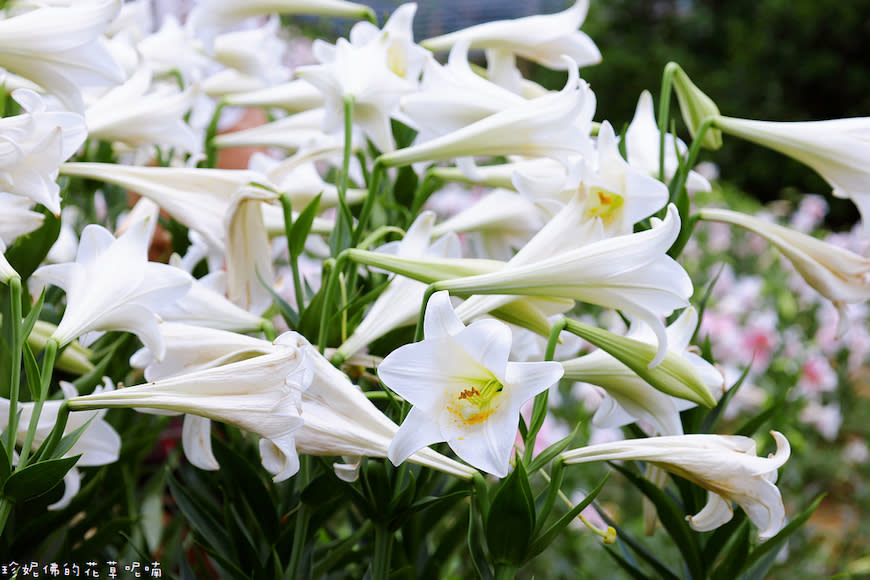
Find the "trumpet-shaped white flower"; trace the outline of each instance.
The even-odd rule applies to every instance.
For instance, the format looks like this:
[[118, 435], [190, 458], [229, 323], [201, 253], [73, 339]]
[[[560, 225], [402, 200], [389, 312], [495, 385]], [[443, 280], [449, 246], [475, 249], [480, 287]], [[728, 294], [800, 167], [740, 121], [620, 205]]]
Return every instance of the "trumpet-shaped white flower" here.
[[563, 453], [560, 457], [568, 464], [596, 461], [625, 460], [645, 461], [697, 484], [709, 491], [707, 505], [697, 514], [688, 517], [691, 526], [698, 531], [712, 530], [729, 521], [733, 515], [732, 501], [737, 503], [759, 529], [759, 538], [765, 540], [776, 534], [785, 525], [785, 511], [779, 490], [776, 486], [777, 471], [787, 460], [790, 454], [790, 444], [780, 432], [770, 431], [777, 444], [777, 452], [767, 458], [757, 457], [755, 440], [740, 436], [700, 435], [685, 435], [621, 441], [588, 446]]
[[263, 86], [272, 86], [288, 80], [291, 72], [283, 63], [287, 48], [286, 42], [279, 35], [281, 28], [280, 18], [272, 16], [263, 25], [256, 28], [225, 33], [215, 38], [215, 58], [221, 64], [257, 81]]
[[[91, 422], [73, 446], [65, 453], [64, 458], [81, 454], [76, 464], [64, 477], [64, 493], [58, 501], [47, 507], [52, 510], [60, 510], [67, 506], [79, 490], [81, 476], [77, 468], [81, 467], [105, 465], [115, 462], [119, 458], [121, 439], [118, 433], [103, 418], [106, 411], [73, 412], [69, 414], [64, 433], [66, 435]], [[56, 423], [62, 400], [50, 400], [45, 402], [40, 413], [33, 441], [34, 445], [39, 446], [48, 438]], [[34, 407], [32, 402], [19, 402], [17, 407], [21, 415], [17, 424], [16, 441], [25, 442]], [[0, 428], [6, 429], [9, 415], [9, 400], [0, 396]], [[61, 380], [60, 385], [66, 400], [78, 395], [74, 385]], [[108, 378], [104, 378], [104, 386], [95, 388], [97, 394], [110, 391], [114, 388]]]
[[173, 302], [160, 305], [156, 313], [165, 321], [182, 322], [193, 325], [237, 332], [248, 332], [258, 330], [263, 326], [264, 319], [236, 305], [226, 297], [226, 272], [216, 271], [198, 279], [194, 279], [188, 292], [185, 296]]
[[217, 147], [223, 148], [232, 147], [278, 147], [292, 151], [296, 151], [307, 146], [315, 146], [333, 141], [333, 138], [324, 134], [322, 127], [324, 120], [324, 109], [312, 109], [283, 118], [272, 122], [242, 130], [224, 133], [215, 137], [213, 144]]
[[190, 275], [176, 268], [148, 261], [147, 254], [149, 239], [147, 222], [143, 221], [137, 223], [117, 239], [101, 226], [91, 224], [83, 231], [75, 262], [42, 266], [33, 276], [65, 289], [67, 306], [64, 315], [52, 337], [62, 346], [89, 331], [122, 330], [134, 333], [154, 352], [161, 358], [164, 351], [155, 310], [162, 302], [176, 300], [187, 292], [191, 282]]
[[389, 354], [378, 368], [378, 374], [386, 385], [414, 405], [392, 442], [388, 457], [397, 465], [420, 448], [445, 440], [458, 456], [475, 467], [502, 478], [507, 474], [521, 407], [525, 402], [554, 384], [563, 374], [558, 362], [508, 363], [511, 344], [510, 328], [495, 320], [480, 320], [466, 328], [453, 310], [446, 291], [433, 294], [428, 304], [424, 320], [425, 340], [403, 346]]
[[840, 312], [840, 333], [844, 332], [848, 318], [843, 311], [846, 303], [864, 302], [870, 298], [870, 259], [789, 228], [741, 213], [723, 209], [705, 208], [700, 213], [701, 219], [729, 223], [745, 228], [763, 237], [770, 242], [788, 258], [807, 283], [835, 305]]
[[413, 82], [400, 76], [390, 68], [389, 53], [391, 46], [391, 36], [385, 31], [364, 44], [356, 45], [344, 39], [338, 39], [333, 51], [321, 48], [320, 52], [329, 59], [318, 64], [300, 67], [296, 71], [299, 76], [321, 90], [325, 98], [323, 132], [331, 133], [341, 129], [345, 120], [345, 99], [352, 99], [352, 120], [380, 151], [392, 151], [395, 147], [390, 124], [390, 116], [398, 104], [400, 97], [413, 91], [416, 86], [416, 78]]
[[[304, 424], [296, 434], [297, 449], [302, 453], [331, 456], [340, 455], [347, 457], [387, 457], [390, 446], [399, 427], [374, 406], [364, 393], [301, 336], [296, 334], [297, 345], [305, 351], [313, 371], [311, 385], [302, 395], [301, 412]], [[409, 456], [409, 461], [465, 479], [470, 478], [476, 471], [427, 448], [423, 448]], [[353, 479], [355, 475], [353, 467], [337, 464], [336, 473], [345, 480]]]
[[[293, 475], [298, 470], [299, 464], [292, 433], [303, 424], [298, 409], [301, 392], [307, 388], [311, 377], [311, 371], [303, 353], [297, 347], [291, 336], [282, 335], [274, 342], [270, 352], [241, 361], [165, 378], [149, 383], [126, 388], [109, 393], [102, 393], [70, 399], [71, 409], [118, 408], [147, 408], [165, 411], [187, 413], [230, 424], [260, 436], [260, 452], [265, 468], [275, 474], [274, 481], [281, 481]], [[185, 437], [195, 438], [202, 435], [202, 422], [194, 422]]]
[[84, 108], [80, 90], [82, 86], [116, 84], [124, 81], [124, 74], [102, 41], [101, 34], [116, 17], [121, 7], [120, 0], [102, 0], [93, 2], [78, 2], [65, 6], [48, 6], [22, 13], [0, 21], [0, 67], [31, 80], [59, 98], [71, 110], [82, 113]]
[[143, 64], [125, 83], [112, 89], [87, 107], [86, 116], [89, 136], [95, 138], [112, 142], [117, 141], [133, 147], [156, 145], [172, 146], [186, 152], [197, 153], [201, 147], [199, 138], [183, 118], [193, 105], [195, 93], [192, 88], [182, 92], [165, 84], [159, 85], [149, 92], [152, 87], [151, 69]]
[[[683, 435], [679, 412], [695, 406], [694, 402], [668, 395], [654, 388], [623, 364], [601, 349], [587, 355], [562, 362], [566, 378], [591, 383], [604, 388], [607, 393], [593, 419], [596, 426], [602, 428], [617, 427], [639, 420], [649, 422], [660, 435]], [[724, 386], [724, 377], [715, 367], [696, 354], [687, 350], [697, 324], [697, 312], [692, 308], [688, 308], [667, 328], [668, 348], [670, 352], [687, 360], [716, 399], [721, 394]], [[652, 344], [657, 340], [649, 327], [635, 324], [626, 337]]]
[[580, 83], [576, 68], [570, 68], [567, 84], [562, 91], [536, 98], [506, 109], [430, 141], [383, 155], [379, 159], [386, 166], [408, 165], [417, 162], [476, 156], [521, 155], [532, 157], [550, 157], [567, 165], [571, 156], [588, 153], [590, 146], [587, 113], [590, 109], [589, 104], [594, 102], [594, 96], [586, 83]]
[[671, 204], [664, 222], [653, 220], [653, 228], [642, 232], [602, 240], [531, 263], [509, 268], [493, 273], [436, 282], [437, 288], [450, 290], [463, 294], [512, 294], [568, 298], [621, 310], [630, 316], [638, 318], [652, 328], [658, 339], [658, 353], [650, 364], [655, 367], [666, 354], [667, 336], [660, 317], [686, 306], [693, 291], [692, 283], [684, 269], [666, 254], [681, 229], [677, 209]]
[[[573, 6], [562, 12], [548, 15], [538, 15], [510, 20], [497, 21], [480, 24], [445, 35], [426, 40], [421, 43], [424, 47], [436, 52], [444, 51], [462, 40], [470, 40], [471, 48], [478, 49], [485, 48], [518, 55], [553, 69], [564, 70], [577, 65], [584, 66], [599, 63], [602, 57], [594, 43], [586, 34], [578, 30], [585, 19], [589, 5], [588, 0], [576, 0]], [[571, 57], [576, 65], [570, 65], [562, 59], [562, 54]]]
[[810, 122], [771, 122], [740, 119], [721, 116], [715, 118], [715, 126], [725, 132], [754, 142], [794, 158], [815, 170], [833, 187], [833, 194], [838, 197], [851, 199], [859, 209], [862, 219], [864, 237], [870, 236], [870, 158], [870, 117], [852, 118]]
[[452, 48], [446, 65], [442, 65], [432, 58], [426, 62], [421, 83], [418, 90], [401, 98], [400, 105], [403, 120], [420, 132], [417, 141], [421, 143], [457, 130], [507, 108], [525, 103], [526, 99], [485, 79], [471, 69], [467, 59], [468, 41], [460, 41]]
[[0, 187], [2, 191], [25, 197], [43, 205], [56, 215], [60, 215], [60, 189], [56, 182], [59, 166], [77, 150], [87, 137], [83, 116], [76, 113], [46, 111], [41, 96], [28, 89], [13, 90], [13, 96], [23, 109], [23, 114], [0, 119]]
[[263, 183], [267, 181], [263, 175], [253, 171], [167, 167], [143, 167], [96, 163], [67, 163], [61, 167], [61, 173], [70, 176], [86, 177], [114, 184], [136, 192], [156, 203], [181, 223], [200, 233], [214, 249], [224, 252], [226, 239], [226, 219], [234, 199], [244, 194], [245, 186], [252, 182]]

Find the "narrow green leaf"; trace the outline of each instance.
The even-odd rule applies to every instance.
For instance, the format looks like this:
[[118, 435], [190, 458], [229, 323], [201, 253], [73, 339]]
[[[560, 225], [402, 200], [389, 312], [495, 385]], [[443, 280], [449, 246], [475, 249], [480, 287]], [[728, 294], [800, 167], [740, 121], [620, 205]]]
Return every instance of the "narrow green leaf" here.
[[738, 577], [738, 573], [746, 559], [750, 549], [750, 526], [744, 522], [745, 525], [739, 527], [733, 532], [728, 540], [727, 548], [723, 554], [716, 568], [710, 576], [711, 580], [730, 580]]
[[[0, 488], [1, 490], [4, 483], [11, 473], [11, 462], [4, 444], [0, 443]], [[5, 432], [3, 432], [4, 438], [5, 441]]]
[[615, 529], [617, 534], [618, 542], [627, 546], [641, 558], [655, 569], [659, 577], [665, 580], [680, 580], [678, 575], [666, 565], [657, 558], [646, 546], [632, 537], [629, 533], [618, 526], [604, 513], [599, 510], [599, 513], [607, 524]]
[[46, 292], [44, 288], [43, 290], [38, 298], [23, 321], [21, 331], [21, 339], [24, 340], [30, 335], [34, 326], [38, 320], [39, 315], [42, 309], [44, 303]]
[[661, 489], [648, 480], [615, 463], [610, 464], [628, 478], [630, 482], [649, 498], [655, 506], [660, 520], [663, 526], [667, 531], [680, 551], [693, 578], [705, 578], [705, 569], [698, 541], [698, 535], [689, 527], [682, 509]]
[[533, 536], [537, 536], [553, 508], [561, 486], [564, 467], [564, 462], [560, 460], [554, 463], [552, 467], [547, 489], [542, 504], [538, 507], [537, 522]]
[[22, 344], [23, 350], [23, 359], [27, 383], [30, 394], [31, 401], [37, 400], [40, 396], [42, 376], [32, 350], [26, 342]]
[[296, 257], [302, 254], [306, 240], [310, 232], [314, 220], [319, 210], [319, 205], [321, 198], [321, 194], [318, 194], [304, 209], [298, 216], [291, 228], [290, 238], [288, 240], [288, 247], [291, 257]]
[[492, 561], [498, 564], [520, 565], [526, 560], [525, 556], [531, 542], [536, 520], [535, 504], [526, 472], [522, 462], [518, 461], [514, 470], [503, 482], [493, 498], [485, 523], [486, 539]]
[[605, 549], [604, 551], [618, 563], [630, 576], [636, 580], [652, 580], [651, 576], [648, 576], [641, 570], [629, 562], [623, 557], [616, 553], [615, 549]]
[[3, 488], [3, 494], [13, 502], [20, 502], [28, 500], [48, 492], [62, 481], [67, 472], [75, 465], [81, 455], [77, 455], [72, 457], [47, 460], [32, 464], [10, 475]]
[[[479, 503], [472, 498], [469, 507], [469, 521], [467, 539], [467, 543], [472, 562], [478, 578], [482, 580], [493, 580], [493, 574], [483, 550], [481, 543], [481, 525], [480, 521], [482, 516], [476, 508]], [[473, 494], [477, 494], [476, 485]]]
[[552, 444], [537, 455], [532, 461], [527, 468], [530, 475], [545, 466], [559, 454], [570, 446], [580, 426], [579, 422], [573, 432], [564, 438]]
[[751, 368], [752, 364], [750, 361], [746, 366], [737, 380], [723, 395], [715, 407], [706, 416], [699, 430], [700, 433], [713, 433], [720, 419], [728, 405], [744, 382]]
[[537, 537], [530, 547], [527, 553], [527, 560], [532, 558], [544, 551], [561, 531], [575, 519], [595, 498], [601, 490], [609, 477], [608, 473], [596, 487], [592, 489], [584, 499], [568, 512], [561, 517], [542, 534]]
[[[94, 414], [87, 422], [62, 437], [48, 459], [56, 459], [61, 457], [70, 450], [75, 443], [96, 418]], [[43, 449], [46, 443], [44, 442], [35, 455], [35, 459], [42, 459]], [[52, 438], [49, 435], [45, 441], [49, 442]]]
[[170, 492], [177, 505], [194, 530], [199, 533], [206, 543], [204, 544], [220, 554], [232, 554], [232, 543], [224, 528], [223, 524], [201, 500], [197, 498], [190, 486], [183, 485], [170, 475], [167, 480]]

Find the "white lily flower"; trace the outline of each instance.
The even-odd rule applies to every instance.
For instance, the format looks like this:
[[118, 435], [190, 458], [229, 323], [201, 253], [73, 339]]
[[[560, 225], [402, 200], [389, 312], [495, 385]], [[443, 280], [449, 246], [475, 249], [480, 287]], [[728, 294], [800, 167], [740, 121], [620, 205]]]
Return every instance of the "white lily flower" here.
[[[625, 133], [625, 150], [628, 163], [637, 170], [653, 177], [658, 177], [660, 166], [660, 132], [656, 122], [652, 95], [644, 89], [639, 99], [634, 116]], [[665, 178], [669, 183], [678, 168], [678, 156], [686, 156], [688, 149], [683, 141], [668, 132], [665, 136], [665, 147], [664, 162]], [[689, 192], [711, 191], [711, 184], [702, 175], [694, 171], [690, 171], [687, 178], [686, 187]]]
[[176, 72], [180, 76], [185, 86], [201, 81], [206, 70], [213, 66], [213, 60], [202, 53], [202, 48], [193, 36], [192, 30], [182, 26], [174, 15], [166, 13], [158, 31], [141, 40], [136, 47], [138, 51], [151, 68], [155, 77], [167, 77]]
[[452, 48], [446, 65], [442, 65], [432, 58], [426, 62], [421, 83], [418, 90], [401, 98], [400, 105], [403, 120], [420, 132], [416, 142], [422, 143], [437, 137], [450, 133], [505, 109], [525, 103], [526, 99], [485, 79], [471, 69], [467, 59], [468, 41], [461, 41]]
[[701, 219], [729, 223], [742, 227], [763, 237], [775, 246], [791, 262], [807, 283], [836, 306], [840, 314], [839, 334], [845, 333], [848, 318], [845, 314], [845, 304], [863, 302], [870, 299], [870, 259], [789, 228], [745, 214], [724, 209], [706, 208], [699, 213]]
[[332, 133], [342, 129], [344, 122], [345, 99], [352, 98], [352, 120], [380, 151], [392, 151], [395, 147], [390, 124], [390, 116], [397, 107], [401, 96], [413, 92], [416, 87], [416, 79], [412, 81], [396, 74], [390, 67], [390, 51], [393, 38], [385, 31], [364, 44], [356, 45], [340, 37], [333, 49], [320, 42], [320, 53], [329, 60], [321, 60], [321, 64], [299, 67], [296, 72], [302, 78], [321, 90], [325, 98], [323, 129], [325, 133]]
[[583, 463], [593, 461], [628, 460], [645, 461], [695, 483], [709, 491], [707, 505], [697, 514], [688, 517], [691, 526], [698, 531], [712, 530], [729, 521], [733, 515], [732, 501], [737, 503], [759, 529], [759, 538], [765, 540], [775, 535], [785, 524], [785, 511], [779, 489], [775, 485], [777, 471], [787, 460], [790, 454], [790, 444], [780, 432], [770, 431], [777, 444], [777, 452], [767, 458], [757, 457], [755, 440], [740, 436], [700, 435], [685, 435], [621, 441], [588, 446], [562, 453], [560, 457], [568, 464]]
[[[313, 371], [311, 385], [302, 395], [302, 417], [305, 422], [296, 435], [296, 442], [299, 452], [313, 455], [387, 457], [390, 445], [399, 429], [397, 425], [376, 408], [359, 387], [353, 384], [344, 373], [337, 369], [302, 336], [295, 333], [297, 344], [305, 351]], [[426, 447], [410, 455], [408, 461], [465, 479], [471, 478], [475, 470], [448, 458]], [[336, 473], [345, 479], [353, 479], [352, 467], [336, 464]]]
[[256, 314], [262, 314], [272, 305], [273, 299], [268, 289], [274, 287], [275, 279], [274, 266], [271, 257], [271, 250], [261, 207], [263, 203], [277, 200], [278, 194], [261, 188], [246, 187], [233, 199], [225, 219], [226, 235], [226, 247], [227, 292], [230, 300], [242, 308]]
[[221, 64], [258, 81], [263, 86], [273, 86], [289, 79], [291, 72], [283, 63], [287, 48], [286, 42], [280, 37], [281, 25], [280, 19], [274, 16], [268, 19], [263, 25], [253, 29], [233, 31], [218, 36], [215, 40], [215, 59]]
[[513, 256], [514, 251], [527, 243], [531, 237], [543, 227], [547, 220], [547, 212], [524, 196], [502, 189], [496, 189], [465, 210], [438, 224], [433, 230], [432, 235], [439, 236], [449, 232], [478, 234], [470, 239], [473, 247], [481, 249], [477, 253], [480, 257], [507, 260]]
[[259, 330], [264, 322], [262, 318], [236, 305], [226, 297], [226, 271], [216, 271], [198, 279], [194, 279], [187, 294], [173, 302], [160, 305], [156, 312], [165, 322], [181, 322], [192, 325], [237, 332], [249, 332]]
[[[254, 153], [249, 162], [249, 167], [253, 170], [263, 173], [275, 186], [277, 191], [289, 197], [293, 207], [300, 211], [306, 207], [314, 198], [320, 195], [319, 207], [320, 211], [337, 206], [339, 202], [338, 189], [335, 185], [327, 182], [322, 178], [316, 166], [315, 161], [301, 160], [297, 163], [291, 163], [292, 157], [280, 162], [266, 155], [259, 153]], [[346, 201], [350, 206], [362, 202], [368, 194], [367, 190], [356, 188], [348, 188], [346, 192]], [[278, 206], [273, 206], [276, 213], [280, 213], [283, 222], [283, 212]], [[264, 215], [268, 215], [269, 210], [264, 208]]]
[[[617, 427], [640, 420], [650, 423], [659, 435], [683, 435], [679, 412], [694, 407], [696, 403], [666, 394], [654, 388], [623, 364], [601, 349], [584, 356], [562, 362], [566, 379], [586, 382], [600, 386], [607, 392], [593, 418], [594, 425], [601, 428]], [[724, 377], [715, 367], [696, 354], [687, 350], [697, 324], [698, 315], [694, 308], [688, 308], [667, 328], [668, 351], [687, 360], [695, 370], [699, 378], [717, 400], [724, 388]], [[653, 344], [657, 338], [648, 327], [635, 324], [625, 337]]]
[[395, 74], [400, 77], [416, 83], [426, 62], [430, 60], [430, 52], [413, 42], [413, 21], [417, 8], [417, 3], [408, 2], [400, 5], [394, 10], [385, 23], [382, 29], [367, 21], [358, 22], [352, 27], [349, 37], [351, 44], [358, 46], [374, 41], [380, 36], [385, 36], [388, 44], [387, 49], [387, 67]]
[[0, 242], [4, 242], [8, 245], [12, 243], [19, 237], [27, 234], [41, 227], [45, 218], [43, 214], [31, 210], [33, 203], [31, 199], [8, 193], [0, 192]]
[[0, 119], [0, 187], [2, 191], [25, 197], [43, 205], [56, 215], [60, 215], [60, 189], [56, 182], [59, 166], [76, 152], [87, 137], [83, 116], [76, 113], [46, 111], [42, 98], [36, 93], [28, 89], [16, 89], [12, 94], [23, 110], [22, 114]]
[[686, 306], [693, 291], [693, 286], [685, 270], [666, 253], [675, 240], [680, 230], [680, 222], [676, 208], [670, 205], [664, 222], [654, 219], [652, 229], [637, 233], [601, 240], [531, 263], [509, 268], [493, 273], [436, 282], [437, 288], [464, 294], [513, 294], [573, 299], [620, 310], [632, 317], [636, 317], [650, 326], [658, 337], [658, 351], [650, 366], [660, 363], [667, 350], [667, 335], [660, 317]]
[[389, 451], [389, 459], [398, 465], [420, 448], [445, 440], [458, 456], [475, 467], [503, 478], [507, 474], [521, 407], [527, 401], [554, 384], [563, 374], [558, 362], [508, 363], [512, 334], [507, 326], [496, 320], [480, 320], [466, 327], [453, 310], [447, 292], [436, 292], [428, 303], [424, 320], [424, 341], [403, 346], [389, 354], [378, 368], [378, 374], [386, 385], [414, 405], [394, 438]]
[[114, 184], [136, 192], [152, 200], [181, 223], [201, 234], [214, 249], [224, 252], [226, 239], [225, 220], [234, 199], [241, 194], [247, 184], [253, 182], [264, 183], [268, 180], [262, 175], [253, 171], [167, 167], [144, 167], [97, 163], [66, 163], [61, 168], [61, 173], [70, 176], [86, 177]]
[[117, 239], [109, 232], [100, 226], [93, 224], [86, 227], [82, 234], [75, 262], [43, 266], [34, 272], [34, 277], [65, 289], [67, 306], [63, 316], [52, 337], [62, 346], [89, 331], [122, 330], [134, 333], [154, 352], [162, 357], [164, 351], [155, 310], [161, 303], [179, 298], [187, 292], [191, 282], [188, 274], [176, 268], [148, 261], [147, 256], [149, 241], [148, 224], [143, 221], [136, 224]]
[[[421, 304], [426, 288], [426, 284], [401, 276], [393, 277], [389, 285], [368, 309], [366, 314], [351, 336], [338, 348], [337, 353], [344, 359], [349, 358], [368, 344], [392, 330], [399, 327], [414, 324], [419, 314]], [[459, 242], [455, 235], [448, 235], [431, 244], [430, 240], [435, 216], [430, 210], [420, 214], [410, 227], [401, 241], [383, 246], [377, 251], [405, 257], [416, 258], [426, 256], [430, 257], [455, 258], [460, 257]]]
[[121, 6], [120, 0], [101, 0], [93, 2], [79, 2], [64, 6], [48, 6], [29, 11], [0, 21], [0, 67], [31, 80], [59, 98], [69, 109], [81, 113], [85, 111], [80, 90], [82, 86], [116, 84], [124, 81], [123, 72], [102, 41], [101, 34], [117, 16]]
[[[65, 508], [80, 489], [80, 474], [77, 467], [106, 465], [118, 461], [121, 444], [121, 438], [111, 425], [104, 420], [105, 410], [82, 412], [70, 412], [64, 431], [64, 436], [90, 422], [74, 445], [63, 456], [70, 457], [81, 454], [76, 464], [64, 477], [65, 492], [58, 501], [48, 506], [49, 510], [59, 510]], [[48, 400], [44, 404], [40, 413], [33, 441], [35, 447], [41, 445], [48, 437], [55, 425], [63, 400]], [[25, 441], [34, 406], [32, 402], [19, 402], [17, 407], [20, 413], [16, 438], [19, 443]], [[0, 396], [0, 429], [8, 428], [9, 400]], [[60, 385], [66, 399], [78, 396], [75, 387], [70, 383], [61, 380]], [[97, 394], [110, 391], [114, 388], [108, 378], [104, 378], [104, 386], [94, 389]]]
[[491, 49], [511, 54], [515, 54], [553, 69], [564, 70], [572, 66], [562, 59], [562, 55], [568, 55], [579, 67], [601, 62], [600, 52], [588, 35], [578, 30], [586, 17], [589, 5], [588, 0], [576, 0], [573, 6], [562, 12], [546, 15], [538, 15], [522, 18], [484, 23], [421, 42], [422, 46], [436, 52], [443, 52], [461, 40], [469, 40], [472, 49]]
[[807, 165], [820, 174], [833, 188], [833, 194], [838, 197], [852, 199], [862, 216], [863, 237], [870, 237], [870, 157], [870, 117], [853, 118], [808, 122], [771, 122], [740, 119], [721, 116], [715, 118], [715, 126], [725, 132], [759, 144], [789, 156]]
[[594, 96], [586, 83], [580, 83], [576, 68], [570, 68], [567, 84], [560, 92], [546, 95], [503, 110], [447, 134], [417, 145], [382, 155], [378, 161], [387, 166], [401, 166], [423, 161], [433, 161], [477, 156], [522, 155], [533, 157], [549, 157], [567, 165], [571, 156], [586, 153], [590, 150], [589, 127], [586, 117]]
[[[229, 424], [260, 436], [260, 452], [264, 467], [275, 475], [274, 480], [281, 481], [295, 474], [299, 466], [298, 456], [295, 449], [293, 432], [303, 424], [299, 412], [299, 397], [310, 381], [311, 371], [303, 353], [298, 349], [293, 338], [283, 335], [274, 342], [270, 352], [244, 360], [170, 377], [112, 392], [74, 398], [69, 401], [71, 409], [120, 408], [146, 408], [174, 412], [187, 413]], [[195, 439], [202, 434], [201, 426], [205, 423], [195, 421], [186, 438]]]
[[133, 147], [156, 145], [175, 147], [185, 152], [197, 153], [201, 147], [201, 140], [183, 118], [193, 105], [196, 93], [191, 88], [181, 92], [165, 83], [152, 87], [151, 69], [146, 65], [141, 65], [125, 83], [112, 89], [87, 107], [86, 116], [89, 137], [112, 142], [120, 142]]

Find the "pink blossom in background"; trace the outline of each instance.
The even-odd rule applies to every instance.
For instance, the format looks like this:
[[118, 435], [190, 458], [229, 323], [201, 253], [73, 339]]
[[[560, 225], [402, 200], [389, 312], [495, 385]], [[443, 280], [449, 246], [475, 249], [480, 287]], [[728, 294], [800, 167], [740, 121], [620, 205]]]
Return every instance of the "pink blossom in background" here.
[[800, 376], [797, 383], [797, 387], [801, 393], [811, 398], [817, 399], [823, 392], [831, 392], [835, 390], [838, 383], [838, 379], [836, 371], [832, 368], [828, 358], [820, 353], [810, 353], [800, 366]]
[[795, 213], [790, 218], [790, 226], [804, 233], [810, 233], [821, 224], [828, 210], [828, 205], [823, 196], [812, 194], [808, 194], [803, 197]]

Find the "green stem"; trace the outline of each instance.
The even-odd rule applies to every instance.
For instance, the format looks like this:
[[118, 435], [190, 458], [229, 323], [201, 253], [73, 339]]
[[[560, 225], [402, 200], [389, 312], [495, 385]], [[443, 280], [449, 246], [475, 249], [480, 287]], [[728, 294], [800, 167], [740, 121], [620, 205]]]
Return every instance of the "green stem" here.
[[261, 325], [261, 330], [264, 334], [266, 339], [270, 341], [274, 341], [277, 337], [277, 332], [273, 324], [269, 319], [263, 318]]
[[663, 74], [660, 98], [660, 103], [658, 119], [658, 126], [660, 134], [659, 149], [659, 180], [665, 183], [665, 142], [669, 116], [670, 116], [670, 101], [673, 76], [678, 67], [677, 63], [669, 62], [665, 67]]
[[298, 266], [298, 256], [292, 251], [291, 236], [291, 232], [293, 224], [291, 199], [286, 194], [282, 194], [279, 198], [283, 211], [285, 235], [287, 242], [289, 256], [295, 294], [297, 311], [301, 320], [302, 313], [304, 309], [304, 298], [302, 288], [301, 278]]
[[395, 233], [403, 236], [407, 233], [403, 229], [393, 226], [381, 226], [360, 242], [358, 246], [355, 246], [359, 249], [365, 249], [373, 245], [390, 233]]
[[205, 164], [205, 168], [214, 168], [217, 163], [217, 147], [212, 143], [217, 134], [218, 128], [218, 124], [225, 102], [220, 102], [217, 107], [207, 128], [205, 138], [205, 151], [206, 155]]
[[332, 293], [338, 281], [341, 270], [348, 258], [346, 253], [340, 253], [332, 265], [332, 268], [326, 284], [320, 288], [323, 293], [323, 302], [321, 314], [317, 345], [321, 354], [323, 354], [325, 349], [328, 338], [328, 331], [327, 327], [332, 298]]
[[23, 342], [22, 332], [21, 297], [22, 293], [21, 280], [17, 278], [11, 278], [9, 282], [11, 306], [11, 317], [10, 324], [12, 328], [10, 349], [11, 349], [11, 368], [9, 399], [10, 400], [6, 447], [8, 456], [11, 457], [15, 448], [18, 417], [18, 402], [19, 398]]
[[426, 291], [423, 298], [415, 332], [414, 342], [418, 342], [423, 340], [424, 319], [427, 306], [429, 300], [436, 290], [433, 284], [426, 288]]
[[360, 211], [357, 227], [354, 231], [351, 245], [358, 248], [358, 243], [374, 207], [374, 201], [379, 192], [381, 182], [385, 168], [377, 159], [373, 168], [367, 196]]
[[385, 580], [389, 577], [393, 538], [393, 533], [382, 525], [375, 525], [375, 541], [372, 565], [372, 576], [373, 580]]
[[[306, 547], [310, 517], [310, 508], [300, 500], [300, 506], [296, 514], [294, 529], [293, 541], [288, 569], [294, 571], [290, 578], [301, 578], [306, 577], [302, 569]], [[310, 481], [312, 468], [310, 456], [301, 456], [300, 461], [300, 468], [296, 478], [296, 484], [300, 495]]]
[[23, 469], [27, 464], [27, 460], [34, 440], [40, 416], [44, 403], [48, 395], [48, 388], [51, 381], [55, 361], [59, 345], [56, 339], [49, 338], [45, 346], [43, 364], [41, 375], [40, 393], [38, 398], [34, 403], [32, 414], [25, 440], [22, 445], [21, 453], [18, 465], [16, 471]]

